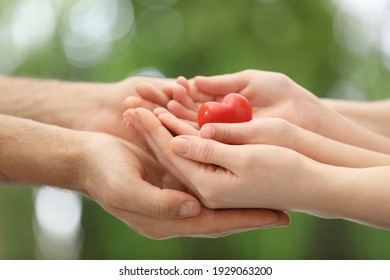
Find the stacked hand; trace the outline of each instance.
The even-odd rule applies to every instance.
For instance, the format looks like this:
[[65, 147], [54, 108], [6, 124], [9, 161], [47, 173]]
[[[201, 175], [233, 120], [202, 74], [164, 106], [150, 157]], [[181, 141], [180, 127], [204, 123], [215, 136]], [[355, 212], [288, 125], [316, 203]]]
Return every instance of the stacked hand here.
[[[134, 77], [113, 85], [110, 94], [102, 95], [103, 105], [95, 112], [91, 112], [92, 118], [87, 117], [79, 119], [77, 129], [98, 131], [121, 137], [121, 139], [106, 136], [104, 141], [93, 146], [92, 157], [89, 161], [96, 171], [90, 178], [88, 193], [108, 211], [121, 219], [142, 234], [151, 238], [158, 239], [181, 236], [215, 237], [256, 228], [287, 225], [290, 219], [284, 212], [254, 209], [211, 210], [201, 205], [197, 198], [192, 195], [188, 188], [169, 173], [166, 168], [157, 162], [155, 158], [142, 142], [143, 137], [138, 130], [130, 129], [139, 122], [126, 122], [127, 128], [122, 125], [121, 104], [125, 96], [132, 95], [126, 100], [137, 107], [143, 107], [152, 110], [162, 104], [167, 104], [172, 95], [169, 91], [154, 94], [153, 88], [164, 87], [168, 88], [173, 85], [173, 81], [159, 78]], [[144, 88], [148, 89], [142, 99], [134, 94], [137, 83], [139, 88]], [[147, 100], [150, 90], [154, 99]]]
[[[344, 188], [348, 177], [374, 172], [370, 169], [365, 170], [342, 168], [336, 166], [357, 167], [386, 166], [390, 164], [390, 158], [385, 153], [388, 148], [388, 139], [348, 119], [327, 106], [312, 94], [281, 74], [249, 70], [233, 74], [211, 77], [198, 77], [189, 81], [181, 77], [177, 79], [177, 83], [160, 88], [144, 84], [137, 88], [139, 95], [166, 108], [152, 108], [154, 113], [144, 109], [136, 108], [131, 100], [125, 100], [124, 105], [127, 110], [124, 116], [143, 137], [161, 163], [194, 193], [208, 208], [262, 208], [303, 211], [325, 217], [342, 217], [387, 228], [386, 216], [377, 215], [378, 212], [357, 208], [353, 205], [349, 206], [340, 198], [347, 195], [351, 197], [357, 195], [357, 201], [362, 199], [357, 189]], [[227, 94], [233, 92], [242, 94], [252, 103], [255, 118], [251, 122], [235, 124], [208, 124], [199, 129], [196, 123], [197, 111], [204, 101], [219, 101]], [[155, 97], [163, 93], [172, 100], [161, 102]], [[373, 201], [376, 197], [367, 197], [367, 201]], [[384, 172], [379, 167], [375, 172]]]
[[212, 210], [205, 208], [191, 192], [162, 166], [144, 145], [143, 136], [136, 131], [127, 129], [122, 123], [123, 110], [121, 106], [124, 99], [129, 96], [133, 104], [151, 109], [168, 102], [170, 97], [169, 92], [162, 94], [153, 102], [139, 98], [135, 92], [136, 85], [144, 81], [156, 87], [172, 84], [172, 80], [146, 77], [132, 77], [118, 83], [110, 84], [78, 83], [48, 80], [25, 79], [0, 76], [0, 120], [2, 127], [0, 132], [2, 161], [0, 159], [0, 181], [4, 182], [37, 185], [45, 184], [78, 191], [93, 199], [108, 211], [142, 234], [151, 238], [160, 239], [178, 236], [194, 236], [213, 237], [256, 228], [285, 225], [289, 222], [288, 216], [283, 212], [256, 209]]

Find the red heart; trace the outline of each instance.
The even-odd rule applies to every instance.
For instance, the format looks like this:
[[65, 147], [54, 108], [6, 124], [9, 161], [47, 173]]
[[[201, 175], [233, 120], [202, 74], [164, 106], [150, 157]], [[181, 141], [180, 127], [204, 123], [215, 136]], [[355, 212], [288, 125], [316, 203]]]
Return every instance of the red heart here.
[[224, 97], [221, 103], [215, 102], [207, 102], [202, 105], [198, 112], [198, 123], [200, 128], [207, 123], [237, 123], [250, 121], [252, 118], [252, 108], [248, 100], [243, 96], [239, 94], [235, 93], [230, 93]]

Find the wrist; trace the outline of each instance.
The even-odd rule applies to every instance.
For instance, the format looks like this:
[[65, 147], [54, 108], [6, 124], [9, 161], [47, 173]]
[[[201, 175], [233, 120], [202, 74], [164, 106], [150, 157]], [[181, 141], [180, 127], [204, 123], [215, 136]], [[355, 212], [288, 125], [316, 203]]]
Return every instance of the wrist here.
[[66, 83], [63, 88], [63, 92], [59, 94], [53, 94], [49, 97], [45, 107], [46, 110], [42, 110], [45, 114], [40, 121], [47, 123], [77, 130], [84, 130], [84, 127], [90, 118], [91, 119], [97, 113], [105, 107], [107, 102], [107, 97], [113, 90], [115, 84], [91, 83]]
[[330, 194], [328, 189], [332, 186], [332, 182], [330, 182], [333, 178], [329, 166], [307, 158], [298, 165], [296, 165], [296, 169], [299, 170], [298, 176], [294, 176], [293, 186], [291, 195], [289, 195], [289, 209], [295, 211], [313, 214], [314, 215], [324, 217], [330, 217], [334, 211], [330, 207], [329, 203], [331, 199], [329, 198]]
[[307, 193], [304, 202], [301, 204], [302, 208], [298, 210], [314, 215], [325, 218], [345, 218], [347, 205], [351, 200], [351, 196], [350, 187], [353, 187], [351, 180], [355, 175], [353, 173], [355, 169], [335, 166], [314, 162], [306, 174], [309, 174], [309, 180], [306, 180]]
[[316, 180], [311, 182], [312, 188], [317, 188], [317, 194], [308, 199], [306, 204], [302, 210], [307, 213], [326, 218], [339, 218], [373, 226], [389, 229], [390, 225], [388, 214], [390, 210], [388, 199], [390, 192], [388, 187], [387, 178], [390, 170], [390, 166], [385, 166], [370, 168], [348, 168], [326, 165], [322, 165], [313, 175]]
[[2, 129], [0, 133], [0, 152], [2, 159], [0, 162], [0, 180], [9, 183], [16, 183], [32, 185], [50, 185], [82, 192], [81, 184], [83, 174], [82, 169], [83, 165], [83, 139], [78, 132], [29, 120], [0, 115], [0, 120], [2, 124]]

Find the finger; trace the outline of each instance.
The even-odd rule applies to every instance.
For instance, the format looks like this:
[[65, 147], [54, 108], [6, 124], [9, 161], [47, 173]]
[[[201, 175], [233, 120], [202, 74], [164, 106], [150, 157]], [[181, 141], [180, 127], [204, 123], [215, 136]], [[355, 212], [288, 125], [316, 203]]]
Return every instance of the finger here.
[[[190, 160], [172, 151], [170, 147], [172, 136], [156, 117], [149, 111], [142, 108], [139, 108], [134, 110], [138, 115], [138, 120], [142, 128], [141, 130], [150, 148], [155, 154], [157, 158], [162, 165], [185, 185], [190, 188], [203, 203], [207, 203], [203, 187], [204, 185], [203, 178], [207, 177], [209, 179], [208, 183], [211, 185], [215, 184], [217, 179], [221, 185], [226, 185], [229, 180], [236, 177], [232, 172], [227, 169], [225, 167], [229, 168], [230, 164], [229, 160], [225, 159], [226, 162], [221, 163], [223, 158], [219, 161], [215, 161], [215, 163], [225, 168], [221, 168], [217, 167], [213, 165], [206, 163]], [[223, 151], [219, 148], [217, 152], [222, 152], [226, 154], [226, 157], [231, 154], [226, 149]], [[207, 140], [194, 136], [185, 136], [188, 137], [193, 137], [205, 141], [214, 142], [223, 145], [212, 140]]]
[[[187, 89], [187, 93], [194, 102], [199, 103], [203, 103], [209, 101], [215, 101], [215, 96], [203, 92], [196, 87], [195, 83], [195, 79], [191, 79], [186, 81], [189, 83], [185, 85], [186, 88], [189, 88], [189, 90]], [[181, 85], [183, 85], [183, 82], [180, 82]]]
[[[283, 147], [295, 150], [300, 153], [304, 153], [306, 145], [304, 143], [308, 142], [311, 139], [316, 140], [311, 135], [304, 137], [303, 132], [307, 132], [305, 130], [280, 118], [258, 118], [248, 122], [238, 123], [212, 123], [203, 125], [199, 133], [201, 137], [228, 144], [265, 144]], [[301, 140], [297, 141], [297, 139], [304, 139], [305, 141]]]
[[121, 209], [132, 211], [151, 217], [158, 219], [170, 219], [184, 217], [190, 217], [198, 215], [200, 213], [201, 207], [199, 201], [194, 197], [188, 193], [172, 189], [161, 189], [152, 185], [140, 178], [134, 185], [122, 192], [117, 201], [118, 205], [121, 205]]
[[128, 109], [141, 107], [145, 108], [149, 110], [152, 110], [158, 106], [157, 104], [153, 103], [150, 101], [133, 96], [129, 96], [131, 97], [127, 97], [122, 103], [122, 106], [124, 110]]
[[165, 107], [169, 101], [169, 99], [164, 93], [164, 92], [152, 84], [144, 82], [139, 84], [136, 87], [136, 91], [138, 95], [142, 98], [151, 102], [159, 105]]
[[177, 78], [177, 84], [178, 84], [184, 87], [186, 91], [186, 94], [192, 103], [191, 107], [190, 104], [186, 107], [193, 110], [197, 112], [200, 106], [201, 105], [194, 102], [196, 101], [202, 103], [208, 101], [214, 100], [213, 98], [200, 92], [195, 86], [193, 80], [190, 81], [185, 78], [181, 76]]
[[190, 161], [180, 157], [171, 152], [170, 143], [173, 137], [170, 133], [161, 123], [153, 113], [142, 108], [134, 109], [129, 111], [135, 120], [133, 124], [140, 134], [142, 134], [149, 147], [153, 152], [161, 164], [177, 178], [183, 183], [189, 187], [192, 187], [191, 183], [188, 179], [180, 170], [175, 167], [180, 166], [192, 167]]
[[187, 93], [191, 92], [190, 91], [190, 86], [189, 82], [185, 77], [181, 76], [179, 76], [176, 80], [177, 84], [178, 84], [184, 87]]
[[167, 109], [178, 118], [187, 120], [191, 121], [196, 122], [197, 118], [197, 110], [194, 110], [196, 111], [187, 108], [180, 103], [175, 100], [171, 100], [167, 105]]
[[221, 123], [205, 124], [200, 130], [200, 136], [204, 138], [211, 139], [224, 143], [233, 144], [250, 144], [255, 143], [257, 138], [257, 134], [263, 133], [262, 129], [257, 128], [256, 123], [252, 121], [249, 122], [229, 124]]
[[289, 225], [291, 220], [289, 215], [288, 214], [288, 213], [281, 211], [276, 211], [276, 213], [278, 216], [278, 222], [275, 226], [281, 227]]
[[168, 84], [161, 87], [161, 91], [166, 95], [169, 100], [173, 99], [173, 86], [175, 85], [173, 82], [172, 84]]
[[199, 135], [199, 131], [189, 124], [175, 117], [173, 114], [169, 113], [158, 114], [158, 118], [163, 125], [176, 135], [193, 135], [197, 136]]
[[[153, 112], [159, 119], [159, 116], [163, 114], [167, 114], [171, 115], [176, 118], [176, 116], [166, 109], [161, 107], [157, 107], [157, 108], [153, 110]], [[184, 119], [179, 119], [180, 121], [185, 123], [193, 128], [197, 130], [197, 134], [195, 135], [198, 135], [199, 129], [198, 123]], [[192, 134], [193, 133], [189, 134], [192, 135]]]
[[185, 107], [195, 112], [196, 108], [195, 104], [188, 94], [188, 92], [186, 88], [181, 85], [176, 85], [172, 87], [173, 95], [173, 99], [184, 106]]
[[212, 210], [206, 208], [202, 208], [201, 213], [197, 216], [184, 219], [176, 219], [158, 220], [142, 215], [136, 213], [120, 210], [116, 210], [112, 213], [117, 216], [131, 227], [141, 234], [147, 237], [158, 240], [179, 237], [195, 237], [212, 238], [224, 236], [239, 232], [262, 228], [267, 228], [279, 224], [279, 218], [275, 211], [268, 210], [256, 209]]
[[188, 159], [201, 163], [211, 164], [223, 167], [229, 170], [236, 170], [240, 168], [240, 164], [238, 164], [237, 157], [237, 151], [234, 150], [235, 146], [226, 145], [210, 139], [204, 139], [199, 137], [193, 136], [177, 136], [172, 139], [171, 144], [171, 149], [175, 152]]
[[239, 72], [237, 73], [229, 74], [213, 76], [208, 77], [200, 76], [196, 77], [194, 82], [196, 87], [202, 92], [209, 94], [216, 95], [225, 95], [234, 92], [240, 92], [245, 88], [247, 83], [247, 79], [243, 72]]
[[177, 226], [178, 230], [184, 235], [196, 237], [217, 237], [226, 236], [234, 233], [241, 232], [264, 227], [270, 227], [279, 223], [279, 219], [278, 215], [274, 211], [270, 210], [235, 209], [223, 210], [211, 210], [204, 207], [200, 215], [189, 219], [181, 219], [180, 221], [187, 221], [191, 223], [191, 229], [184, 223]]

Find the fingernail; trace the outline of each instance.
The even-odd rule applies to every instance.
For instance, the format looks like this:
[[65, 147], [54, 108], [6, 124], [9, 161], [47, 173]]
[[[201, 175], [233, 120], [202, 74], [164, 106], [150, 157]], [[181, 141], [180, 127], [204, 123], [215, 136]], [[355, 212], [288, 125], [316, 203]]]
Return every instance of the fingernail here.
[[206, 125], [201, 128], [201, 137], [213, 139], [214, 138], [216, 134], [216, 130], [215, 127], [214, 127], [210, 125]]
[[171, 148], [172, 148], [174, 152], [182, 154], [184, 154], [188, 152], [189, 142], [186, 138], [178, 137], [174, 138], [173, 137], [171, 144]]
[[179, 216], [182, 217], [189, 217], [198, 215], [200, 211], [200, 208], [198, 204], [192, 201], [187, 201], [183, 203], [182, 203], [179, 209]]
[[274, 212], [269, 212], [267, 216], [265, 212], [262, 214], [264, 214], [261, 220], [259, 221], [260, 223], [258, 227], [262, 229], [271, 228], [277, 225], [279, 221], [279, 219], [278, 215]]

